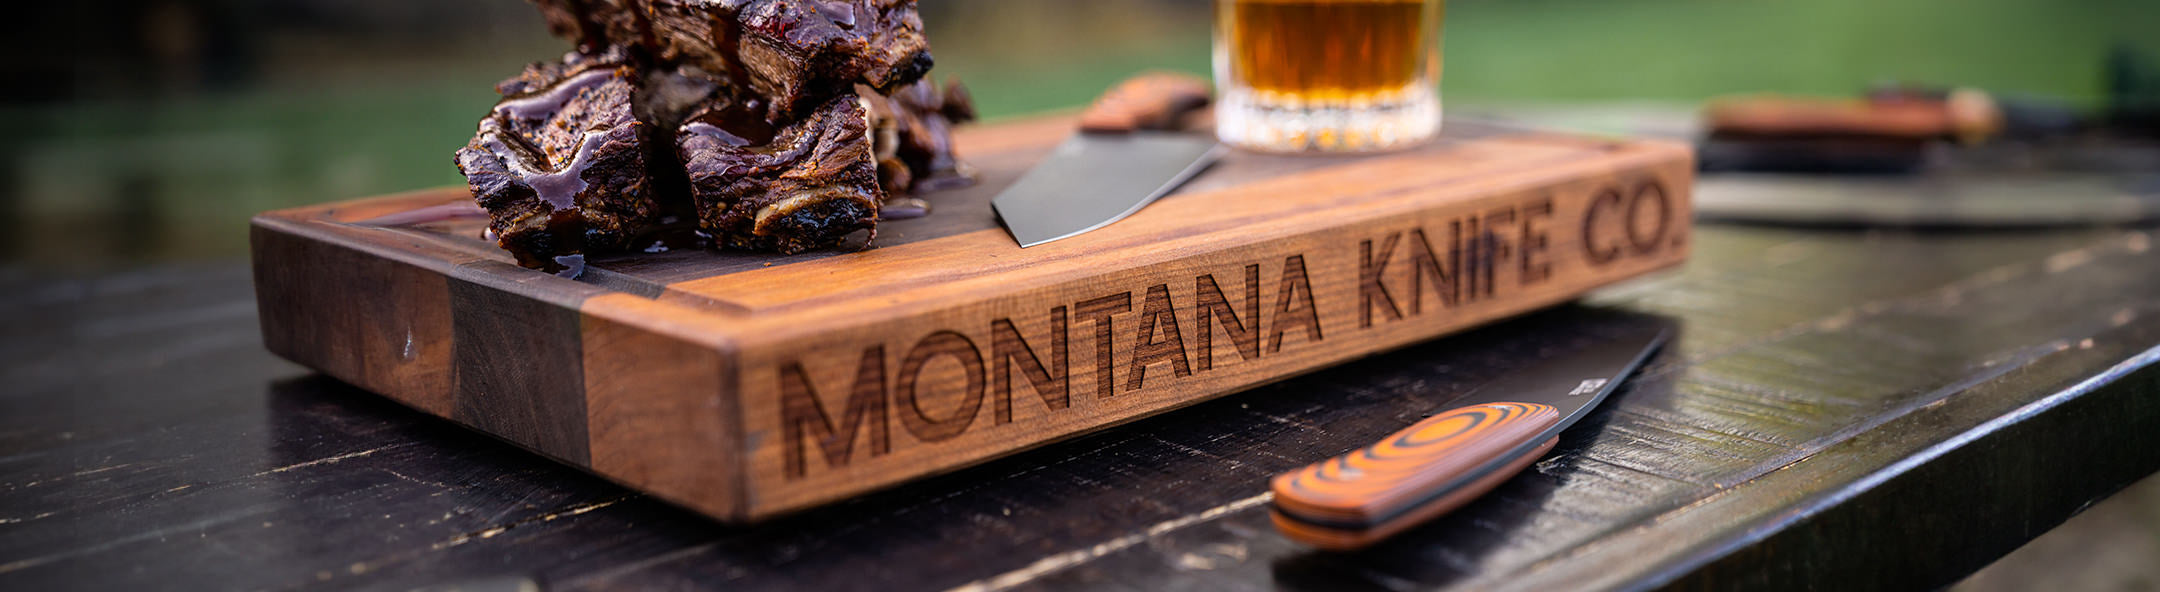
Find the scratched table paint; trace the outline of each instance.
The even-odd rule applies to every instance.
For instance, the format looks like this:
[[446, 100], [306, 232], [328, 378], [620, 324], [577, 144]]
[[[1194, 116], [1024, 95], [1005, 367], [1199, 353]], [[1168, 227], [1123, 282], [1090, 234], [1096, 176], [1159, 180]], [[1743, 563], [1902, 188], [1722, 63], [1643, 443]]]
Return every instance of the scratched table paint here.
[[1707, 226], [1701, 229], [1694, 260], [1680, 272], [1598, 293], [1589, 304], [1673, 314], [1685, 324], [1679, 340], [1535, 467], [1454, 515], [1356, 556], [1313, 553], [1272, 533], [1261, 496], [1268, 476], [1361, 445], [1432, 413], [1461, 392], [1538, 358], [1547, 346], [1589, 332], [1583, 310], [1564, 308], [1357, 362], [764, 525], [731, 529], [284, 363], [261, 349], [246, 270], [240, 263], [159, 267], [82, 278], [15, 269], [0, 273], [0, 299], [17, 317], [0, 334], [0, 589], [424, 587], [587, 589], [942, 589], [1549, 588], [1555, 585], [1816, 588], [1857, 580], [1899, 589], [1950, 583], [2160, 465], [2160, 370], [2151, 367], [2160, 338], [2160, 254], [2147, 232], [2120, 229], [1988, 234], [1923, 234]]

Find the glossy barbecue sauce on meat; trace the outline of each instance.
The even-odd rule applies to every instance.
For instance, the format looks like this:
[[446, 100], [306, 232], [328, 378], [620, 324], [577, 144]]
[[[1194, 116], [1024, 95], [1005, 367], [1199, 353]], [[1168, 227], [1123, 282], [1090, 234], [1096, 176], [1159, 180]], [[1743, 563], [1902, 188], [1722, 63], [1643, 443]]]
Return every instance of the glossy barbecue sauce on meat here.
[[[525, 126], [516, 126], [512, 129], [526, 129], [521, 134], [523, 140], [539, 150], [553, 169], [544, 171], [518, 170], [527, 185], [553, 208], [557, 219], [577, 208], [576, 197], [588, 187], [582, 175], [589, 168], [596, 149], [605, 139], [605, 130], [589, 130], [584, 132], [575, 149], [568, 156], [545, 150], [540, 144], [537, 131]], [[604, 66], [591, 68], [577, 73], [554, 85], [535, 91], [503, 99], [493, 110], [497, 116], [520, 122], [542, 122], [558, 113], [572, 100], [614, 78], [618, 73], [615, 67]], [[560, 226], [552, 219], [550, 226]]]
[[853, 5], [835, 2], [818, 2], [816, 5], [819, 12], [840, 28], [847, 30], [853, 30], [856, 23], [856, 15]]
[[612, 65], [601, 65], [588, 68], [571, 75], [552, 85], [525, 93], [504, 97], [494, 108], [494, 113], [522, 121], [534, 121], [547, 119], [557, 113], [570, 101], [586, 91], [600, 86], [617, 74], [617, 67]]
[[761, 101], [751, 100], [714, 109], [708, 109], [694, 117], [684, 125], [684, 130], [690, 133], [713, 136], [728, 145], [737, 147], [764, 146], [771, 143], [778, 130], [764, 115], [766, 110]]
[[[526, 266], [575, 274], [585, 251], [659, 251], [719, 245], [790, 252], [824, 245], [837, 229], [865, 226], [873, 215], [893, 221], [928, 214], [928, 202], [904, 198], [882, 209], [878, 202], [919, 182], [903, 182], [913, 163], [887, 149], [869, 174], [836, 159], [878, 147], [855, 121], [807, 127], [797, 139], [795, 126], [856, 84], [890, 93], [919, 77], [932, 64], [915, 28], [913, 3], [858, 0], [537, 0], [555, 32], [573, 39], [579, 49], [558, 63], [540, 65], [498, 87], [508, 91], [461, 159], [469, 158], [492, 176], [474, 192], [503, 233], [496, 241]], [[689, 188], [684, 151], [721, 154], [707, 169], [726, 178], [795, 170], [821, 179], [787, 179], [806, 188], [759, 186]], [[730, 220], [728, 228], [707, 228], [698, 190], [734, 192], [713, 206], [757, 205], [755, 220]], [[624, 129], [619, 100], [626, 87], [637, 129]], [[850, 149], [829, 158], [817, 149], [832, 141]], [[698, 84], [670, 86], [678, 76], [708, 83], [701, 97]], [[909, 136], [941, 135], [946, 126], [932, 124]], [[746, 62], [746, 50], [763, 62]]]

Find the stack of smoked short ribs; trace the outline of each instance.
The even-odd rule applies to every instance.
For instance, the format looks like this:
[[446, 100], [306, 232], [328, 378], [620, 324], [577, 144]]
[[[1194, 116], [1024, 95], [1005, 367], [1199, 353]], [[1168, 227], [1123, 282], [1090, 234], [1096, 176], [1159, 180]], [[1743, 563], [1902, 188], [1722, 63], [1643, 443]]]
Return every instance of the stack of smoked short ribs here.
[[884, 205], [909, 194], [969, 184], [973, 175], [952, 153], [949, 129], [975, 116], [966, 94], [955, 84], [939, 87], [925, 77], [932, 62], [914, 0], [535, 0], [555, 33], [577, 42], [577, 49], [557, 62], [536, 63], [496, 87], [502, 99], [480, 124], [474, 139], [455, 156], [476, 200], [488, 213], [490, 234], [524, 266], [573, 275], [582, 269], [585, 254], [644, 249], [661, 234], [693, 231], [700, 241], [715, 247], [792, 253], [834, 245], [855, 231], [874, 231]]

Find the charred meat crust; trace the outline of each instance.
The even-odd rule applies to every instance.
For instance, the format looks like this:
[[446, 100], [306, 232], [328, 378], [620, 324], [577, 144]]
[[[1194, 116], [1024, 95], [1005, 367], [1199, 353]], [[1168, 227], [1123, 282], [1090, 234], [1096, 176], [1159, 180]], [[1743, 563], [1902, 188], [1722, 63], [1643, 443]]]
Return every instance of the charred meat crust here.
[[648, 44], [650, 27], [642, 6], [644, 0], [532, 0], [542, 13], [552, 33], [576, 43], [580, 52], [597, 53], [613, 47], [642, 47]]
[[590, 52], [612, 45], [639, 48], [662, 62], [690, 64], [750, 87], [762, 97], [773, 120], [791, 120], [858, 82], [885, 91], [918, 81], [933, 65], [914, 0], [535, 0], [556, 34], [571, 39]]
[[557, 63], [532, 65], [521, 75], [498, 86], [505, 97], [479, 125], [473, 141], [456, 153], [456, 161], [478, 203], [490, 212], [490, 227], [500, 246], [513, 254], [521, 265], [553, 271], [563, 268], [555, 258], [624, 248], [632, 236], [657, 223], [659, 210], [650, 192], [646, 147], [652, 130], [632, 114], [637, 72], [626, 64], [593, 55]]
[[797, 123], [771, 132], [770, 138], [758, 138], [759, 133], [740, 129], [741, 114], [729, 112], [739, 106], [719, 103], [691, 118], [678, 132], [679, 155], [687, 171], [701, 229], [728, 247], [793, 253], [837, 244], [850, 233], [874, 227], [883, 196], [868, 133], [868, 116], [861, 102], [851, 93], [832, 98]]
[[870, 108], [879, 172], [888, 191], [894, 195], [943, 190], [971, 185], [975, 180], [975, 172], [958, 159], [952, 146], [951, 128], [976, 118], [971, 100], [957, 80], [950, 80], [942, 88], [925, 78], [883, 96], [866, 87], [858, 87]]
[[[455, 157], [476, 199], [490, 214], [490, 234], [524, 266], [575, 274], [585, 254], [625, 250], [657, 236], [698, 235], [697, 244], [791, 253], [833, 245], [876, 224], [887, 197], [968, 183], [969, 171], [952, 156], [948, 128], [974, 116], [957, 84], [940, 88], [923, 79], [932, 64], [913, 0], [534, 0], [556, 34], [577, 42], [577, 49], [558, 61], [534, 64], [496, 88], [504, 98], [479, 125], [476, 135]], [[896, 211], [926, 214], [928, 203], [910, 198]]]
[[919, 80], [933, 65], [914, 0], [647, 0], [660, 57], [698, 64], [708, 70], [737, 75], [766, 100], [771, 118], [785, 121], [860, 82], [878, 89], [889, 89]]

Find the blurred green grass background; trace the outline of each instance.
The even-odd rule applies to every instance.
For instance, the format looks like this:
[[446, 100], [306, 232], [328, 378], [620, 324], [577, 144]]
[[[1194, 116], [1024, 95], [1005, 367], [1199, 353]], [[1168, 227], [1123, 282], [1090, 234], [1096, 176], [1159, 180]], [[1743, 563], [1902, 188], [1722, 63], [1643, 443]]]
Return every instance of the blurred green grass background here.
[[[124, 48], [59, 62], [61, 87], [49, 96], [11, 98], [0, 106], [0, 121], [18, 139], [0, 152], [0, 211], [17, 229], [0, 235], [0, 259], [44, 265], [97, 267], [139, 261], [243, 256], [246, 217], [261, 210], [462, 183], [449, 158], [495, 99], [489, 87], [530, 61], [558, 56], [568, 45], [548, 37], [536, 14], [518, 0], [467, 0], [449, 11], [428, 0], [382, 0], [365, 6], [314, 0], [311, 10], [235, 19], [184, 15], [255, 14], [248, 3], [141, 0], [141, 39]], [[2160, 2], [2137, 0], [1452, 0], [1446, 25], [1443, 87], [1450, 107], [1665, 102], [1679, 110], [1710, 95], [1749, 92], [1850, 94], [1882, 80], [1967, 85], [2001, 91], [2058, 96], [2089, 106], [2100, 98], [2102, 55], [2117, 43], [2160, 54]], [[1076, 106], [1125, 75], [1152, 67], [1206, 73], [1209, 57], [1210, 0], [922, 0], [938, 63], [935, 75], [963, 78], [988, 119]], [[244, 51], [206, 51], [228, 35], [247, 40]], [[54, 61], [29, 62], [53, 79]]]

